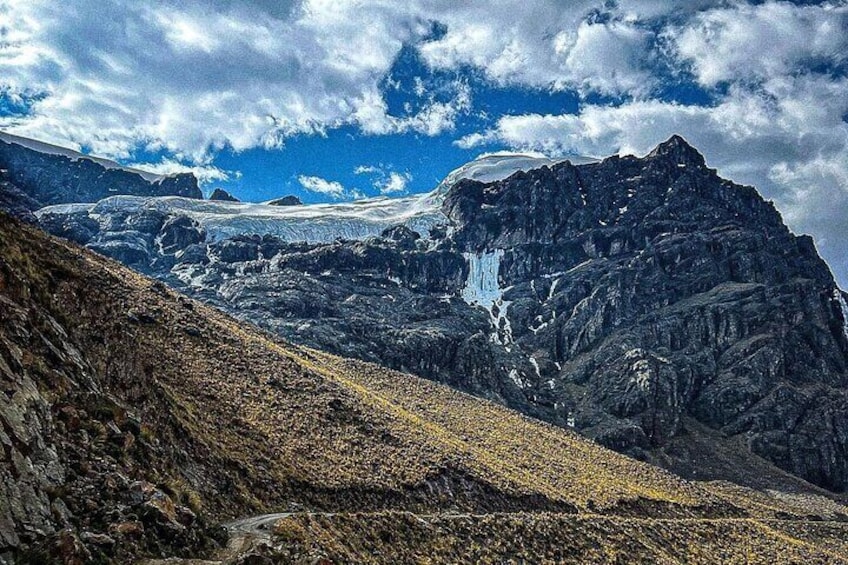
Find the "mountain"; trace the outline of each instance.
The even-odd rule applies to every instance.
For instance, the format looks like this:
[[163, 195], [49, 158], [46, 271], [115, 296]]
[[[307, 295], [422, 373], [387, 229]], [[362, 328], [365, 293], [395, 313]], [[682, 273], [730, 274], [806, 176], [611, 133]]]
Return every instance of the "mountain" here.
[[[204, 557], [220, 563], [274, 562], [410, 562], [427, 555], [436, 561], [503, 560], [609, 562], [622, 556], [646, 562], [710, 562], [719, 554], [729, 560], [830, 562], [848, 560], [846, 507], [801, 481], [783, 492], [757, 492], [727, 483], [690, 483], [658, 468], [611, 452], [569, 431], [535, 421], [500, 406], [409, 375], [288, 344], [181, 295], [110, 260], [48, 236], [7, 216], [0, 215], [0, 418], [0, 562], [41, 563], [126, 562], [145, 557]], [[216, 525], [238, 516], [226, 529]]]
[[268, 205], [279, 206], [299, 206], [303, 204], [301, 200], [296, 196], [292, 195], [288, 195], [281, 198], [275, 199], [267, 202]]
[[[0, 132], [0, 181], [11, 181], [30, 201], [25, 204], [30, 211], [47, 205], [77, 202], [94, 202], [115, 194], [128, 194], [144, 196], [156, 196], [173, 195], [191, 198], [203, 198], [196, 179], [193, 174], [158, 175], [121, 166], [109, 160], [89, 156], [64, 148]], [[4, 193], [4, 187], [0, 185], [0, 200]]]
[[239, 202], [239, 200], [230, 194], [226, 191], [220, 188], [216, 188], [210, 195], [209, 200], [213, 200], [235, 202]]
[[645, 156], [540, 163], [535, 156], [490, 156], [459, 169], [430, 194], [341, 204], [287, 207], [168, 198], [111, 197], [94, 204], [51, 206], [36, 212], [41, 225], [52, 233], [72, 239], [296, 343], [373, 362], [447, 384], [562, 427], [574, 429], [608, 447], [666, 467], [689, 478], [727, 479], [762, 489], [791, 480], [766, 463], [833, 491], [844, 491], [848, 483], [848, 332], [846, 300], [809, 237], [792, 235], [776, 210], [753, 189], [722, 179], [686, 141], [676, 135]]

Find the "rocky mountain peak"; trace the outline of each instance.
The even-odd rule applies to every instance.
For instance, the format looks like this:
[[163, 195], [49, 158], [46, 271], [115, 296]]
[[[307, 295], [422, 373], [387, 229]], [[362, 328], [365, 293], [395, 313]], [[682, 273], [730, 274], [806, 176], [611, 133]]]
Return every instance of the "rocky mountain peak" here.
[[674, 134], [667, 140], [659, 144], [648, 154], [647, 158], [652, 159], [664, 159], [669, 160], [679, 165], [684, 165], [698, 167], [706, 167], [705, 159], [702, 154], [685, 140], [681, 135]]
[[303, 205], [302, 201], [298, 197], [294, 195], [287, 195], [287, 196], [269, 201], [267, 204], [273, 206], [299, 206]]
[[239, 200], [223, 189], [219, 188], [215, 188], [211, 194], [208, 200], [220, 201], [239, 202]]

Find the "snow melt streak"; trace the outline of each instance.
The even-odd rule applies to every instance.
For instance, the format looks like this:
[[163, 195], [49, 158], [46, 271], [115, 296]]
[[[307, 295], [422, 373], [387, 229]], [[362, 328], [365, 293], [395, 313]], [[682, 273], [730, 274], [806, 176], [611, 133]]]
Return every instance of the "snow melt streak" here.
[[464, 287], [461, 292], [461, 296], [468, 304], [481, 306], [489, 312], [495, 331], [492, 337], [493, 341], [501, 343], [500, 330], [503, 330], [503, 344], [505, 345], [511, 342], [512, 338], [511, 326], [506, 313], [511, 302], [503, 300], [503, 290], [499, 286], [498, 281], [499, 265], [504, 254], [504, 250], [495, 250], [487, 253], [463, 253], [465, 258], [469, 265], [469, 273]]

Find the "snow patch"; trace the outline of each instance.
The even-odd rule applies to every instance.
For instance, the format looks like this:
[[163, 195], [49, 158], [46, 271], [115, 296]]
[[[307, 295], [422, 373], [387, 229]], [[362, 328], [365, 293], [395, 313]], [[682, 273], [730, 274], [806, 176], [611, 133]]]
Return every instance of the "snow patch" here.
[[498, 152], [485, 154], [449, 173], [436, 190], [437, 193], [445, 194], [458, 180], [467, 179], [488, 183], [505, 179], [519, 171], [528, 171], [546, 166], [550, 167], [567, 160], [576, 165], [580, 164], [595, 163], [599, 161], [595, 158], [583, 156], [570, 156], [558, 158], [550, 158], [538, 153], [523, 153]]
[[539, 365], [537, 361], [534, 357], [530, 356], [529, 361], [533, 367], [535, 371], [537, 376], [541, 378], [540, 369]]
[[848, 340], [848, 304], [845, 299], [843, 294], [837, 287], [834, 291], [834, 297], [840, 305], [841, 312], [843, 317], [843, 332]]
[[557, 278], [555, 279], [554, 279], [550, 287], [548, 294], [547, 300], [552, 300], [550, 299], [554, 296], [555, 290], [560, 280], [561, 279]]
[[533, 320], [540, 325], [533, 327], [532, 325], [527, 328], [535, 334], [536, 334], [543, 329], [549, 325], [549, 322], [543, 320], [542, 316], [539, 315]]
[[509, 373], [510, 378], [516, 386], [520, 388], [524, 388], [524, 383], [521, 379], [517, 370], [517, 369], [513, 368]]

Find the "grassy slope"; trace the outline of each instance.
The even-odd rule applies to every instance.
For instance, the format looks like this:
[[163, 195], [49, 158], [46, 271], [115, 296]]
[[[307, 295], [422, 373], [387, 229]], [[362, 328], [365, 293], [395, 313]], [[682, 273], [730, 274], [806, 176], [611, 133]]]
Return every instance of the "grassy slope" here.
[[[348, 361], [276, 341], [259, 331], [185, 298], [113, 262], [3, 218], [0, 229], [0, 294], [29, 308], [44, 309], [60, 323], [110, 397], [142, 421], [139, 445], [121, 456], [126, 473], [160, 484], [177, 484], [203, 516], [213, 519], [284, 508], [294, 502], [327, 511], [405, 510], [426, 514], [453, 512], [579, 511], [620, 516], [611, 522], [575, 522], [561, 514], [554, 518], [513, 514], [506, 518], [488, 517], [479, 536], [508, 546], [514, 535], [556, 551], [557, 536], [532, 540], [537, 526], [596, 533], [587, 536], [601, 544], [608, 532], [612, 550], [633, 534], [647, 548], [664, 531], [679, 537], [702, 530], [711, 540], [711, 521], [640, 527], [623, 517], [710, 517], [797, 515], [797, 509], [765, 494], [768, 504], [737, 490], [684, 481], [664, 471], [605, 450], [571, 432], [536, 422], [509, 410], [432, 383], [361, 362]], [[768, 526], [744, 521], [744, 533], [778, 548], [809, 547], [807, 543], [763, 532]], [[470, 530], [453, 530], [457, 519], [444, 518], [458, 552]], [[339, 531], [355, 544], [356, 517], [349, 517]], [[408, 542], [429, 552], [434, 541], [412, 536]], [[145, 463], [134, 450], [145, 447], [158, 458]], [[67, 391], [46, 390], [48, 397], [59, 400]], [[38, 385], [48, 389], [53, 385], [46, 376]], [[360, 522], [360, 536], [371, 527]], [[733, 536], [713, 542], [725, 546]], [[689, 540], [696, 546], [702, 544], [694, 534]], [[805, 533], [816, 544], [818, 533]]]
[[844, 524], [821, 522], [756, 521], [748, 519], [689, 519], [663, 520], [536, 513], [443, 516], [421, 516], [405, 513], [381, 513], [376, 515], [294, 516], [277, 522], [276, 533], [280, 541], [282, 562], [307, 563], [317, 555], [336, 563], [550, 563], [671, 564], [714, 563], [743, 565], [786, 563], [824, 564], [848, 562]]

